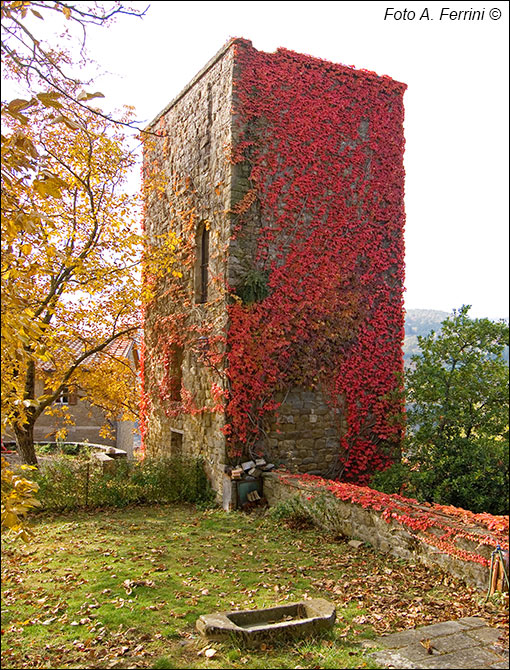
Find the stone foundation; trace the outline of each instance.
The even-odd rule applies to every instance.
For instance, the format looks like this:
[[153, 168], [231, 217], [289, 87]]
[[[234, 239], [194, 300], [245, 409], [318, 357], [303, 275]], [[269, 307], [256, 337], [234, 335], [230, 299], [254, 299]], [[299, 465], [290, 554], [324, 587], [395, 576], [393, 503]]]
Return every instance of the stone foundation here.
[[346, 420], [339, 410], [330, 408], [319, 390], [308, 390], [294, 387], [286, 394], [277, 394], [275, 400], [282, 403], [276, 413], [269, 418], [265, 432], [265, 439], [259, 444], [269, 461], [295, 472], [326, 476], [329, 469], [338, 461], [340, 439], [347, 429]]

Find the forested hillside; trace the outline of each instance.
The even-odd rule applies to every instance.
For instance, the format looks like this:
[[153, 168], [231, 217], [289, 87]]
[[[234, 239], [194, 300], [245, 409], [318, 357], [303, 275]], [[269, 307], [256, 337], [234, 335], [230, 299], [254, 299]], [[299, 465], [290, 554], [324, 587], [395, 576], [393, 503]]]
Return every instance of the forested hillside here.
[[[406, 311], [405, 324], [404, 357], [406, 366], [410, 360], [411, 356], [420, 352], [418, 344], [418, 336], [426, 336], [433, 330], [437, 332], [440, 330], [442, 321], [448, 317], [449, 313], [444, 311], [428, 309], [410, 309]], [[508, 361], [508, 347], [505, 352], [505, 357]]]
[[404, 355], [404, 359], [407, 364], [413, 354], [419, 353], [418, 339], [418, 335], [425, 336], [429, 334], [431, 330], [437, 331], [440, 330], [442, 321], [447, 318], [449, 312], [427, 309], [410, 309], [406, 311], [405, 324]]

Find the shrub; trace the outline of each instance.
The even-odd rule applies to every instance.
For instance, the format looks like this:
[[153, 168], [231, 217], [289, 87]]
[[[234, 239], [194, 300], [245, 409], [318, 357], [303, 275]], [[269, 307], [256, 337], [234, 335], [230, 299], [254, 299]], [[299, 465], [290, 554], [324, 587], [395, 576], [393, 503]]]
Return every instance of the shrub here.
[[390, 494], [395, 493], [409, 497], [415, 497], [412, 493], [414, 490], [410, 482], [411, 474], [408, 461], [393, 463], [390, 467], [383, 471], [379, 471], [374, 474], [370, 482], [370, 487], [382, 492]]
[[109, 506], [122, 507], [132, 504], [186, 502], [210, 506], [214, 501], [214, 494], [206, 477], [201, 460], [173, 458], [169, 459], [146, 459], [142, 462], [122, 460], [115, 462], [111, 471], [104, 471], [100, 463], [93, 461], [83, 461], [60, 457], [50, 463], [34, 476], [39, 486], [39, 493], [43, 510], [61, 511], [82, 508], [93, 508]]
[[484, 441], [467, 440], [461, 437], [451, 441], [448, 450], [436, 450], [434, 463], [413, 465], [409, 462], [396, 463], [386, 470], [375, 474], [371, 480], [370, 487], [386, 493], [394, 493], [424, 501], [452, 505], [478, 513], [486, 512], [491, 514], [502, 515], [508, 514], [508, 487], [509, 453], [504, 442], [492, 444], [489, 448]]
[[406, 373], [407, 415], [407, 434], [403, 451], [409, 463], [395, 465], [372, 479], [371, 486], [389, 493], [400, 493], [426, 501], [457, 506], [479, 513], [507, 514], [509, 472], [508, 443], [508, 392], [509, 370], [505, 355], [509, 334], [508, 323], [468, 317], [469, 306], [464, 306], [441, 323], [441, 332], [418, 338], [421, 353], [412, 357], [412, 364]]

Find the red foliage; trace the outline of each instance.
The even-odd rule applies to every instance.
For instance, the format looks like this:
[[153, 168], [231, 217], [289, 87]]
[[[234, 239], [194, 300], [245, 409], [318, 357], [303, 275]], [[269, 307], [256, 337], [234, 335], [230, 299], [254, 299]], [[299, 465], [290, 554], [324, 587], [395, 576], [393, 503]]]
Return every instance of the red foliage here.
[[[233, 459], [257, 443], [264, 417], [278, 408], [276, 393], [293, 387], [320, 388], [331, 407], [347, 415], [348, 429], [338, 446], [344, 478], [364, 483], [372, 472], [389, 466], [402, 433], [402, 402], [399, 376], [402, 372], [403, 308], [403, 98], [404, 85], [390, 79], [281, 49], [273, 54], [255, 51], [249, 42], [234, 40], [233, 144], [227, 151], [235, 171], [243, 170], [250, 182], [243, 198], [232, 207], [232, 241], [255, 249], [253, 268], [267, 278], [267, 295], [251, 305], [232, 299], [225, 342], [204, 319], [199, 330], [188, 317], [193, 305], [189, 279], [194, 259], [194, 193], [177, 185], [165, 206], [168, 220], [178, 217], [184, 280], [166, 278], [164, 300], [173, 307], [171, 318], [150, 319], [150, 372], [145, 364], [141, 430], [144, 437], [153, 402], [169, 417], [179, 413], [226, 410], [225, 432], [230, 454]], [[207, 338], [212, 350], [207, 361], [223, 386], [213, 382], [210, 407], [201, 408], [183, 387], [181, 403], [173, 402], [175, 379], [172, 357], [176, 344], [197, 351], [197, 341]], [[168, 140], [163, 140], [157, 152], [147, 153], [146, 168], [162, 175], [167, 169]], [[163, 116], [155, 131], [165, 131]], [[167, 198], [163, 191], [148, 197]], [[236, 287], [225, 286], [225, 291], [235, 294]]]
[[[296, 482], [310, 488], [318, 490], [325, 489], [344, 502], [350, 502], [378, 512], [382, 512], [381, 516], [389, 523], [393, 521], [405, 526], [407, 530], [417, 535], [420, 541], [435, 546], [443, 552], [463, 560], [478, 563], [485, 566], [489, 565], [489, 559], [474, 551], [468, 551], [458, 546], [458, 541], [464, 539], [479, 545], [495, 548], [499, 544], [502, 549], [508, 550], [509, 545], [508, 541], [509, 517], [494, 516], [487, 514], [476, 514], [463, 509], [435, 504], [423, 503], [394, 494], [387, 494], [362, 486], [341, 482], [335, 482], [311, 475], [294, 475], [287, 473], [278, 473], [282, 482]], [[440, 536], [434, 529], [442, 531]]]
[[240, 444], [253, 443], [259, 435], [259, 416], [275, 408], [274, 391], [297, 385], [327, 389], [330, 406], [345, 405], [349, 428], [338, 449], [344, 460], [344, 477], [362, 482], [375, 470], [386, 468], [392, 456], [382, 445], [398, 444], [403, 424], [389, 418], [402, 412], [401, 400], [395, 396], [400, 384], [395, 373], [402, 373], [403, 304], [403, 117], [402, 96], [405, 86], [390, 79], [280, 49], [274, 54], [259, 52], [246, 43], [235, 44], [237, 72], [234, 92], [237, 139], [232, 152], [236, 164], [246, 160], [251, 168], [249, 197], [234, 208], [237, 237], [242, 236], [253, 204], [259, 213], [256, 266], [268, 273], [269, 296], [255, 305], [234, 304], [230, 308], [228, 370], [231, 392], [227, 409], [231, 450], [237, 451]]

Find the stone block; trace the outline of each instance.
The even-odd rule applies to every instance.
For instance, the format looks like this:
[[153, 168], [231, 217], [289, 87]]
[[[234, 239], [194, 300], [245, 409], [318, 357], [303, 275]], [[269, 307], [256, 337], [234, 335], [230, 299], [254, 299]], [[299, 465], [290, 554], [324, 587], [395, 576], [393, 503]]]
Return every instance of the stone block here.
[[333, 627], [336, 617], [336, 609], [334, 604], [322, 599], [310, 599], [291, 604], [255, 610], [245, 610], [204, 615], [200, 616], [196, 624], [198, 631], [205, 637], [212, 640], [237, 640], [249, 645], [257, 645], [263, 642], [275, 640], [288, 640], [293, 638], [316, 635], [322, 631]]
[[[466, 633], [460, 632], [444, 636], [434, 637], [432, 643], [434, 648], [440, 653], [448, 653], [468, 648], [473, 647], [473, 639]], [[428, 638], [428, 631], [426, 636]], [[425, 628], [424, 634], [426, 632]]]
[[486, 626], [487, 622], [483, 618], [479, 617], [465, 617], [457, 620], [457, 622], [461, 625], [466, 628], [478, 628]]
[[497, 629], [491, 628], [487, 626], [482, 627], [470, 629], [466, 631], [466, 635], [480, 643], [496, 643], [501, 635], [501, 631]]
[[420, 641], [423, 637], [422, 633], [415, 629], [396, 633], [381, 637], [377, 639], [378, 644], [386, 648], [392, 649], [396, 649], [408, 646], [412, 644]]
[[443, 670], [441, 669], [471, 670], [474, 668], [481, 668], [489, 666], [500, 661], [496, 655], [480, 647], [472, 647], [437, 656], [429, 656], [429, 660], [425, 660], [415, 667], [426, 669], [434, 669]]
[[379, 666], [392, 668], [409, 670], [409, 668], [416, 668], [417, 666], [413, 664], [410, 664], [410, 660], [404, 656], [397, 650], [389, 650], [385, 651], [371, 653], [370, 656]]
[[464, 629], [462, 625], [457, 621], [450, 621], [429, 625], [420, 630], [426, 631], [426, 637], [429, 638], [433, 636], [441, 636], [453, 634], [462, 632]]
[[315, 457], [311, 456], [307, 456], [309, 457], [303, 458], [302, 463], [304, 465], [311, 464], [316, 465], [316, 461]]

